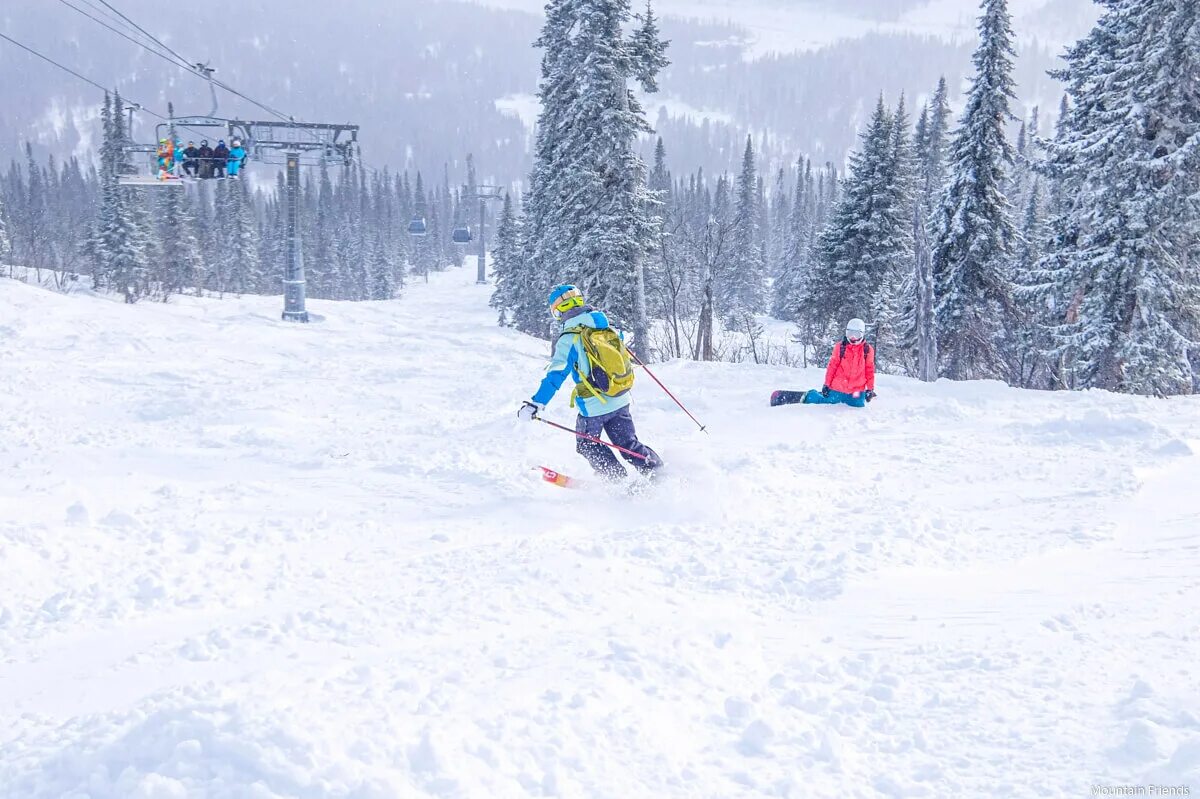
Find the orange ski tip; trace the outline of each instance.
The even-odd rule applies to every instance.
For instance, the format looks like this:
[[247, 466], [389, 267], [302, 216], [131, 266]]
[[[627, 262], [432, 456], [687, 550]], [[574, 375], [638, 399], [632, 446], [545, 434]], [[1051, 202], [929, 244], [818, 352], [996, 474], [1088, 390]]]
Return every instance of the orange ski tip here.
[[570, 478], [552, 469], [545, 467], [539, 467], [543, 474], [543, 479], [547, 482], [552, 483], [556, 485], [565, 487], [569, 486], [571, 482]]

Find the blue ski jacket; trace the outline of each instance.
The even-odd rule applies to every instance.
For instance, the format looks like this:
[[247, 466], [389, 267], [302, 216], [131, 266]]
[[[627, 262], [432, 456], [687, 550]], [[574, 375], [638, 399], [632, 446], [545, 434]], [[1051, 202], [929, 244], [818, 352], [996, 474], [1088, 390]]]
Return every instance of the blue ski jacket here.
[[[584, 307], [580, 313], [563, 320], [561, 333], [554, 345], [552, 358], [537, 392], [532, 397], [533, 402], [544, 407], [551, 401], [569, 375], [576, 385], [581, 381], [580, 374], [589, 374], [591, 369], [579, 335], [575, 331], [582, 326], [601, 330], [611, 328], [606, 315], [600, 311]], [[594, 417], [614, 412], [630, 405], [632, 397], [627, 393], [619, 397], [578, 397], [576, 404], [580, 414], [585, 417]]]

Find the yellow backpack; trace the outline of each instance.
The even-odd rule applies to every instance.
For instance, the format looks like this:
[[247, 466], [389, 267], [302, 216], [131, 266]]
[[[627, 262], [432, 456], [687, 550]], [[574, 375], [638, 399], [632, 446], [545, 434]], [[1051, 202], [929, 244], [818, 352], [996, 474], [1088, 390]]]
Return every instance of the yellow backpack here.
[[602, 329], [581, 327], [567, 330], [566, 334], [578, 335], [590, 367], [590, 373], [584, 374], [578, 361], [576, 365], [576, 372], [580, 379], [572, 396], [572, 406], [577, 398], [598, 398], [603, 404], [609, 398], [615, 398], [623, 395], [632, 389], [635, 377], [630, 353], [618, 332], [610, 328]]

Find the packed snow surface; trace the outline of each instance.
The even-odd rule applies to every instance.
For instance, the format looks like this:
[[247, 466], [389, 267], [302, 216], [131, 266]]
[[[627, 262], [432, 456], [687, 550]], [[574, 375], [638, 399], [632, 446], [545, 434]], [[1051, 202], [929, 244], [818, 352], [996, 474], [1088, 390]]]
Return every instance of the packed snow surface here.
[[[602, 488], [570, 492], [539, 481], [537, 464], [585, 475], [569, 435], [514, 418], [542, 372], [547, 345], [497, 327], [469, 263], [386, 303], [310, 303], [322, 319], [305, 327], [280, 322], [278, 298], [177, 299], [128, 307], [108, 297], [56, 294], [6, 280], [0, 286], [0, 798], [189, 799], [308, 797], [1084, 797], [1103, 785], [1189, 785], [1200, 796], [1200, 490], [1200, 407], [1195, 398], [1156, 400], [1098, 393], [1032, 393], [990, 383], [928, 384], [884, 376], [868, 409], [766, 407], [771, 389], [819, 386], [818, 370], [676, 361], [656, 370], [711, 430], [703, 435], [644, 377], [635, 392], [638, 428], [672, 468], [661, 484], [634, 496]], [[570, 422], [564, 398], [547, 413]]]

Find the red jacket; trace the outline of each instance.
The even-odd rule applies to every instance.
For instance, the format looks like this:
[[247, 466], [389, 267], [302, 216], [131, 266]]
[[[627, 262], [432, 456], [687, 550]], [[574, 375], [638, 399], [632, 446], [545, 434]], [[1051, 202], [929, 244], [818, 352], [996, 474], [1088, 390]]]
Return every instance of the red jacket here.
[[856, 395], [866, 390], [874, 391], [875, 375], [874, 350], [864, 341], [853, 345], [845, 339], [835, 344], [825, 377], [825, 385], [835, 391], [847, 394]]

